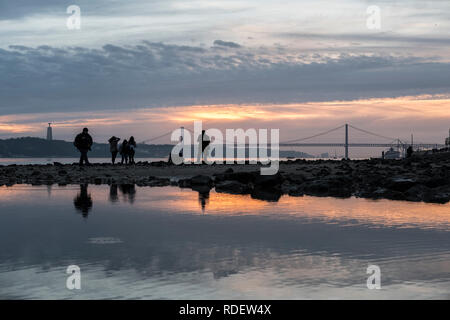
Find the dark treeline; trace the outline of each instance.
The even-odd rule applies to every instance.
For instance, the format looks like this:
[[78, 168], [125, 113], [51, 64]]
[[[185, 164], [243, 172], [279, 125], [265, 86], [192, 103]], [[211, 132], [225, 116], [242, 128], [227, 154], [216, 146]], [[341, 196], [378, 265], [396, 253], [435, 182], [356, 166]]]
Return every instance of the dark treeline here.
[[[57, 140], [49, 141], [45, 139], [30, 137], [23, 137], [21, 138], [15, 138], [0, 140], [0, 157], [8, 158], [31, 157], [79, 157], [79, 152], [74, 146], [72, 142], [61, 140]], [[136, 158], [146, 157], [151, 158], [167, 158], [174, 145], [166, 144], [151, 145], [143, 144], [138, 144], [136, 150]], [[89, 157], [110, 157], [109, 143], [94, 143], [92, 149], [89, 153]], [[310, 158], [314, 156], [302, 152], [291, 151], [280, 151], [280, 157], [287, 157]], [[248, 148], [245, 155], [248, 156]], [[226, 155], [224, 146], [224, 156]]]

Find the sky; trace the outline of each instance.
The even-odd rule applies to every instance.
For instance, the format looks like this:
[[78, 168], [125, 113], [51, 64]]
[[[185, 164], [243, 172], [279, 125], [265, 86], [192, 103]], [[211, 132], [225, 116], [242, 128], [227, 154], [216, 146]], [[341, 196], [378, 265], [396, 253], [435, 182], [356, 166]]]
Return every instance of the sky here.
[[[203, 120], [205, 127], [226, 128], [280, 128], [280, 140], [300, 138], [347, 123], [392, 137], [407, 138], [412, 132], [420, 141], [442, 143], [450, 125], [450, 1], [380, 0], [371, 1], [355, 0], [330, 1], [275, 0], [130, 0], [126, 1], [102, 0], [0, 0], [0, 138], [24, 136], [45, 136], [46, 122], [53, 122], [54, 138], [68, 140], [84, 126], [89, 126], [96, 140], [102, 142], [112, 135], [135, 135], [140, 142], [183, 125], [189, 128], [194, 120]], [[80, 29], [68, 29], [67, 21], [73, 13], [66, 11], [71, 4], [80, 7]], [[356, 140], [371, 139], [355, 133], [352, 137]], [[342, 138], [332, 134], [326, 141]]]

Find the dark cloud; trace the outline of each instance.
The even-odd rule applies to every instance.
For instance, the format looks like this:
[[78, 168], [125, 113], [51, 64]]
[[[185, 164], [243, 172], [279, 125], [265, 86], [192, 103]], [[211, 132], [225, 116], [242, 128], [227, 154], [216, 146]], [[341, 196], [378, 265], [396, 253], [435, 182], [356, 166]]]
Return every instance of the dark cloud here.
[[237, 43], [233, 42], [229, 42], [221, 40], [215, 40], [213, 44], [216, 46], [220, 46], [232, 48], [239, 48], [242, 46]]
[[397, 34], [393, 32], [371, 32], [347, 34], [337, 34], [329, 33], [325, 34], [313, 33], [309, 33], [289, 32], [287, 33], [275, 33], [274, 35], [276, 36], [295, 39], [302, 39], [332, 41], [343, 41], [366, 42], [370, 43], [374, 42], [379, 44], [384, 42], [389, 43], [393, 43], [396, 45], [412, 44], [450, 46], [450, 37], [408, 35], [410, 36]]
[[99, 49], [76, 47], [59, 48], [50, 46], [29, 47], [15, 46], [0, 50], [0, 110], [2, 114], [39, 112], [114, 109], [128, 109], [153, 106], [230, 103], [280, 103], [408, 95], [417, 94], [450, 92], [450, 64], [426, 61], [418, 58], [401, 58], [389, 56], [346, 55], [342, 54], [335, 59], [316, 54], [312, 57], [320, 62], [306, 62], [307, 57], [300, 54], [279, 54], [277, 48], [228, 50], [220, 51], [193, 46], [183, 46], [145, 42], [134, 46], [120, 46], [108, 44]]

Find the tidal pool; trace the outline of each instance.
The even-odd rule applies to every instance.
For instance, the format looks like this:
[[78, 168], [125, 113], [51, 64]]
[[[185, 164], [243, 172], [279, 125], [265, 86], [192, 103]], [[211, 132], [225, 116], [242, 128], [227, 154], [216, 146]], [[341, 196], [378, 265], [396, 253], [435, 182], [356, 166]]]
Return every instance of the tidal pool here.
[[[215, 192], [201, 193], [176, 187], [153, 188], [130, 185], [35, 186], [16, 185], [12, 187], [0, 187], [0, 298], [7, 299], [357, 299], [450, 299], [450, 205], [426, 204], [384, 200], [346, 199], [283, 196], [277, 203], [253, 199], [249, 196], [224, 194]], [[69, 290], [66, 286], [67, 266], [78, 265], [81, 273], [81, 289]], [[367, 285], [367, 269], [369, 265], [379, 266], [381, 273], [381, 289], [368, 290]]]

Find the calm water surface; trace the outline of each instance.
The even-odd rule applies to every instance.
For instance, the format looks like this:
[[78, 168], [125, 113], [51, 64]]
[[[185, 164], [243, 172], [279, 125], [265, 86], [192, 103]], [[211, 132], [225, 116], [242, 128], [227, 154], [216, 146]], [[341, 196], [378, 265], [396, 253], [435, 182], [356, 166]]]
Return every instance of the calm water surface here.
[[[376, 299], [419, 298], [450, 299], [450, 206], [407, 202], [284, 196], [277, 202], [267, 202], [244, 196], [215, 193], [201, 193], [175, 187], [152, 188], [129, 185], [115, 186], [75, 186], [57, 187], [16, 185], [12, 187], [0, 187], [0, 298], [18, 298], [83, 299], [88, 298], [209, 299], [344, 299], [353, 298]], [[81, 269], [81, 290], [67, 290], [66, 285], [66, 267], [77, 264]], [[373, 263], [381, 268], [381, 290], [368, 290], [366, 268]]]

